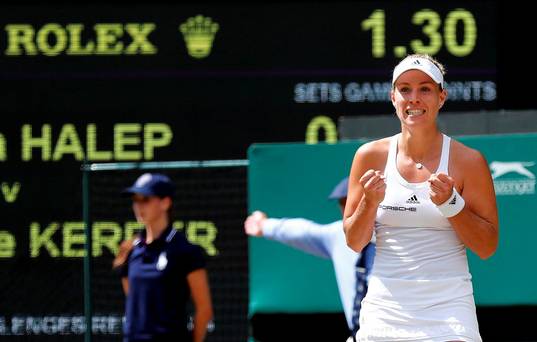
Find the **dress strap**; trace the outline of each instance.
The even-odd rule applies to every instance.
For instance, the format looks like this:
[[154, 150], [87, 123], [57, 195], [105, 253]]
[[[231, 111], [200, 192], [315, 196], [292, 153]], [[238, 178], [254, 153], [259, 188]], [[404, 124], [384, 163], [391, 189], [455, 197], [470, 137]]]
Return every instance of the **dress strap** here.
[[389, 152], [388, 153], [387, 160], [384, 172], [384, 175], [387, 177], [389, 173], [396, 169], [396, 163], [397, 149], [398, 139], [401, 133], [398, 133], [390, 138]]
[[450, 146], [451, 138], [443, 133], [443, 139], [441, 157], [437, 172], [438, 173], [442, 172], [443, 173], [448, 174], [449, 159], [450, 151]]

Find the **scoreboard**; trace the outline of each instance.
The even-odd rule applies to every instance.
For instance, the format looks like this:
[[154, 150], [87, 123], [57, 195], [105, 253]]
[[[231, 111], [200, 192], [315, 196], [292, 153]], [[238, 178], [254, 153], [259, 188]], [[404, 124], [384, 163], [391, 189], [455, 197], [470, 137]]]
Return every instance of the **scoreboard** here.
[[[244, 159], [249, 144], [263, 142], [337, 142], [337, 120], [342, 116], [390, 114], [393, 110], [388, 97], [392, 68], [408, 53], [431, 53], [446, 66], [449, 97], [444, 109], [449, 112], [500, 109], [510, 98], [498, 84], [498, 75], [504, 73], [498, 63], [500, 25], [504, 20], [495, 1], [406, 2], [390, 1], [326, 2], [299, 2], [281, 3], [199, 3], [171, 4], [134, 2], [131, 6], [107, 3], [0, 5], [0, 78], [2, 85], [0, 140], [0, 213], [0, 336], [11, 336], [14, 341], [28, 337], [57, 339], [59, 335], [81, 335], [81, 305], [72, 309], [62, 301], [62, 294], [76, 292], [72, 297], [81, 296], [83, 239], [80, 235], [81, 209], [81, 162], [133, 162], [183, 160]], [[225, 234], [216, 235], [210, 260], [220, 261], [246, 245], [246, 238], [238, 233], [235, 240], [224, 240]], [[121, 322], [116, 312], [100, 312], [101, 334], [119, 334]], [[217, 322], [209, 341], [237, 341], [244, 337], [222, 333]], [[46, 327], [45, 318], [55, 322], [56, 330], [27, 329], [38, 321]], [[207, 211], [189, 219], [200, 222], [216, 222]], [[222, 300], [220, 307], [247, 300], [247, 290], [240, 298]], [[246, 312], [240, 312], [237, 324], [247, 324]], [[237, 285], [246, 286], [246, 276], [237, 274]], [[94, 258], [110, 256], [114, 245]], [[69, 333], [57, 327], [70, 323]], [[238, 212], [246, 215], [246, 208], [239, 205]], [[56, 276], [69, 274], [60, 282]], [[131, 223], [117, 222], [124, 228]]]
[[[140, 5], [129, 7], [98, 5], [16, 7], [3, 11], [0, 20], [0, 76], [6, 85], [3, 106], [7, 127], [2, 130], [6, 160], [47, 161], [48, 155], [36, 148], [28, 152], [23, 127], [28, 124], [34, 138], [50, 132], [50, 158], [104, 161], [132, 159], [191, 159], [243, 157], [250, 142], [279, 141], [334, 141], [339, 116], [387, 114], [392, 112], [388, 96], [391, 69], [408, 53], [429, 53], [447, 66], [448, 111], [498, 109], [497, 62], [497, 5], [493, 2], [406, 3], [382, 2], [268, 4]], [[123, 157], [120, 152], [91, 154], [90, 149], [113, 150], [116, 126], [131, 123], [153, 123], [163, 125], [155, 133], [133, 128], [136, 134], [160, 134], [154, 155], [135, 153]], [[67, 125], [72, 125], [70, 137], [75, 135], [81, 143], [65, 155], [54, 150]], [[145, 147], [143, 138], [139, 143], [127, 147], [139, 151]], [[21, 156], [22, 149], [33, 156]]]

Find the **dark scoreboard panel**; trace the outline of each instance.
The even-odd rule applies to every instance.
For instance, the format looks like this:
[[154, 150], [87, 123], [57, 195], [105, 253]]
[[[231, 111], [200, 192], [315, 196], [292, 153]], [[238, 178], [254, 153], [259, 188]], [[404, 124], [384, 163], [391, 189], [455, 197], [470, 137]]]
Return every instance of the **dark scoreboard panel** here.
[[[445, 108], [450, 111], [497, 109], [502, 95], [498, 91], [497, 35], [499, 10], [494, 2], [454, 2], [433, 4], [389, 2], [325, 3], [301, 2], [293, 4], [280, 3], [170, 6], [137, 4], [130, 7], [99, 5], [14, 7], [1, 13], [0, 76], [7, 85], [3, 105], [10, 129], [4, 129], [11, 161], [20, 160], [20, 125], [31, 122], [38, 131], [44, 123], [51, 123], [53, 141], [58, 136], [64, 123], [73, 123], [84, 148], [87, 123], [96, 123], [98, 130], [98, 145], [107, 148], [112, 144], [111, 132], [115, 123], [144, 122], [163, 122], [170, 126], [174, 136], [171, 143], [159, 149], [155, 157], [161, 159], [194, 159], [243, 157], [250, 142], [279, 141], [305, 141], [308, 131], [323, 141], [326, 137], [321, 127], [333, 133], [338, 117], [345, 115], [370, 115], [392, 113], [388, 97], [390, 73], [399, 59], [408, 53], [430, 53], [444, 63], [448, 71], [447, 81], [450, 99]], [[104, 161], [116, 158], [103, 156], [90, 159]]]
[[[80, 165], [84, 159], [95, 162], [231, 159], [245, 159], [248, 146], [253, 142], [314, 141], [336, 141], [339, 116], [391, 114], [392, 110], [388, 97], [392, 67], [407, 53], [429, 53], [447, 66], [447, 84], [450, 98], [444, 109], [451, 112], [521, 106], [510, 87], [498, 81], [513, 79], [511, 71], [521, 63], [505, 59], [510, 33], [504, 30], [518, 26], [494, 1], [415, 2], [383, 1], [360, 2], [228, 3], [151, 4], [137, 1], [128, 6], [111, 3], [6, 4], [0, 7], [0, 79], [2, 83], [0, 139], [0, 213], [0, 339], [27, 340], [81, 337], [82, 288]], [[192, 222], [202, 222], [223, 232], [214, 239], [216, 251], [207, 248], [211, 265], [224, 265], [231, 255], [239, 264], [231, 271], [223, 266], [213, 267], [217, 279], [233, 279], [228, 283], [220, 280], [211, 286], [224, 293], [232, 282], [242, 293], [220, 299], [217, 305], [225, 310], [247, 301], [247, 259], [236, 254], [247, 245], [240, 223], [246, 213], [245, 202], [237, 200], [234, 208], [237, 234], [230, 237], [227, 225], [203, 210], [184, 219], [185, 228]], [[120, 303], [115, 304], [112, 311], [97, 313], [98, 334], [118, 338]], [[241, 340], [247, 329], [226, 330], [217, 322], [211, 341]], [[229, 325], [247, 325], [246, 305], [242, 310], [229, 314], [237, 320]], [[129, 209], [115, 221], [123, 235], [127, 232]], [[110, 258], [113, 242], [95, 258]], [[199, 183], [216, 176], [201, 173]], [[98, 221], [114, 219], [102, 213]]]

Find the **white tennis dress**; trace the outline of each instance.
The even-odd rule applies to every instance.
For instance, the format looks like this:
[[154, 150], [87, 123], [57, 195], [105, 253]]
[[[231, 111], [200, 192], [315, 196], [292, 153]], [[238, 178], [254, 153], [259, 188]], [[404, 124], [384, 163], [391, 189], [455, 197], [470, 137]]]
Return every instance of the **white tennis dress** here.
[[[443, 217], [429, 198], [429, 182], [409, 183], [397, 172], [396, 161], [398, 135], [392, 136], [385, 171], [387, 186], [385, 196], [377, 211], [375, 226], [376, 242], [376, 255], [367, 294], [362, 303], [360, 318], [360, 329], [357, 334], [357, 341], [469, 341], [476, 342], [481, 341], [475, 309], [471, 279], [469, 271], [465, 247], [458, 237], [447, 219]], [[450, 138], [444, 135], [441, 159], [437, 172], [448, 173]]]

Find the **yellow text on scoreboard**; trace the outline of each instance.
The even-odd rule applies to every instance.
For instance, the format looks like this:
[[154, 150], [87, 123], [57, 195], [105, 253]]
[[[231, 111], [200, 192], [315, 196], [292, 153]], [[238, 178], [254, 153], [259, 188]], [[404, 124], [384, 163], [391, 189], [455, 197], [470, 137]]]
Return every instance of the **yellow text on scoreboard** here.
[[167, 123], [114, 123], [112, 135], [108, 140], [112, 140], [109, 147], [102, 147], [103, 133], [98, 131], [98, 127], [95, 123], [88, 124], [82, 129], [71, 123], [66, 123], [59, 128], [50, 124], [37, 125], [25, 124], [21, 127], [21, 161], [31, 161], [36, 159], [40, 161], [58, 161], [69, 158], [79, 161], [125, 161], [150, 160], [154, 159], [156, 149], [165, 147], [171, 144], [173, 137], [173, 131]]
[[26, 23], [15, 23], [5, 25], [6, 38], [7, 42], [4, 54], [8, 56], [40, 55], [49, 56], [56, 56], [61, 54], [78, 56], [91, 55], [152, 55], [157, 54], [158, 49], [149, 39], [149, 34], [156, 29], [156, 23], [98, 23], [92, 26], [88, 27], [81, 23], [71, 23], [63, 26], [57, 23], [47, 23], [39, 27]]
[[[44, 256], [70, 258], [80, 258], [86, 256], [85, 245], [86, 239], [84, 222], [80, 221], [60, 222], [54, 221], [44, 224], [37, 222], [31, 222], [29, 226], [29, 256], [33, 258]], [[123, 223], [112, 221], [96, 221], [91, 224], [92, 244], [92, 257], [100, 257], [106, 254], [115, 256], [119, 250], [119, 246], [122, 240], [131, 238], [139, 232], [144, 229], [143, 225], [135, 221], [128, 221]], [[191, 221], [176, 220], [172, 223], [174, 228], [183, 232], [189, 241], [202, 247], [209, 256], [216, 256], [219, 252], [215, 244], [218, 233], [218, 229], [215, 223], [207, 220]], [[0, 259], [16, 257], [17, 243], [14, 235], [6, 230], [0, 230]]]

